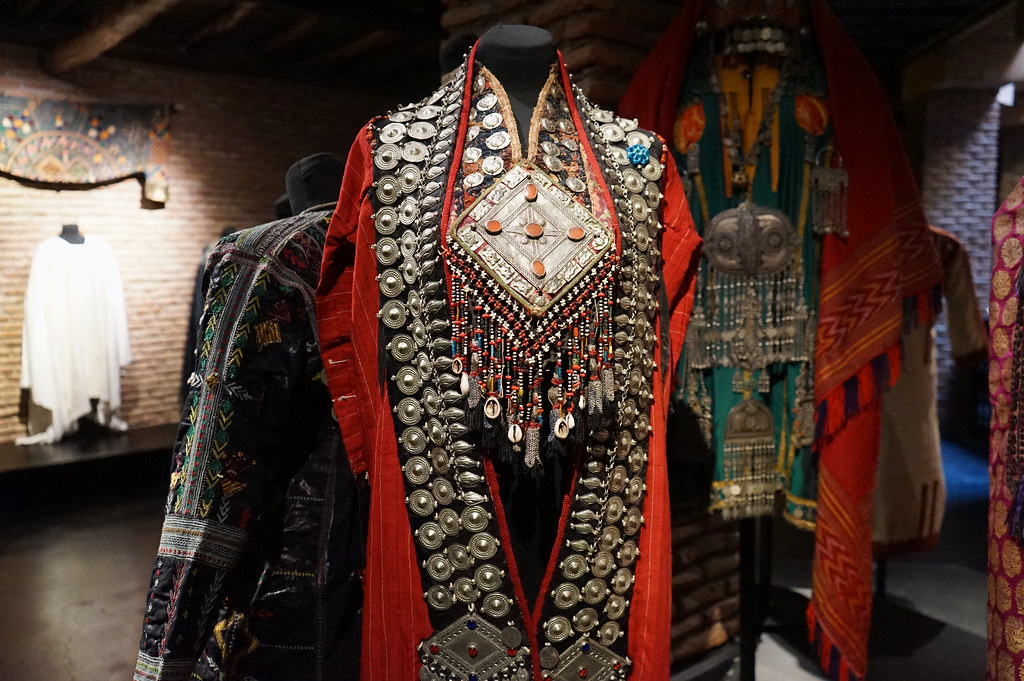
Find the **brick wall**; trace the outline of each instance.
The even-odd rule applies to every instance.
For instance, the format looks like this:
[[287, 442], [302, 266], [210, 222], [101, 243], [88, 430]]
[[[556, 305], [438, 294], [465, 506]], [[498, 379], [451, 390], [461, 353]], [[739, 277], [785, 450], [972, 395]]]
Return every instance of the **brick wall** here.
[[[939, 90], [927, 95], [921, 177], [921, 195], [927, 217], [931, 223], [956, 235], [964, 244], [970, 256], [973, 277], [981, 311], [987, 310], [991, 269], [990, 223], [998, 202], [997, 194], [999, 154], [1000, 106], [995, 100], [995, 91]], [[939, 398], [943, 408], [953, 395], [951, 389], [953, 366], [944, 316], [936, 325], [936, 341], [939, 366]]]
[[737, 522], [724, 522], [718, 513], [677, 513], [673, 514], [672, 542], [673, 558], [672, 592], [673, 596], [671, 642], [673, 663], [686, 660], [724, 643], [739, 632], [739, 541]]
[[[0, 92], [5, 94], [133, 104], [172, 103], [178, 106], [171, 123], [170, 200], [163, 210], [142, 209], [140, 185], [134, 180], [85, 191], [56, 191], [28, 188], [11, 179], [0, 178], [0, 365], [0, 442], [6, 442], [25, 432], [18, 419], [22, 303], [34, 246], [60, 231], [61, 223], [77, 222], [84, 234], [102, 237], [112, 245], [123, 277], [134, 361], [123, 374], [123, 416], [132, 427], [173, 422], [179, 417], [178, 387], [191, 293], [197, 262], [204, 245], [228, 226], [250, 226], [274, 219], [272, 203], [284, 190], [284, 173], [293, 161], [317, 151], [331, 151], [344, 157], [360, 124], [393, 104], [350, 93], [272, 81], [191, 72], [102, 58], [62, 80], [44, 76], [37, 67], [35, 50], [4, 44], [0, 67]], [[410, 93], [410, 100], [425, 93]]]

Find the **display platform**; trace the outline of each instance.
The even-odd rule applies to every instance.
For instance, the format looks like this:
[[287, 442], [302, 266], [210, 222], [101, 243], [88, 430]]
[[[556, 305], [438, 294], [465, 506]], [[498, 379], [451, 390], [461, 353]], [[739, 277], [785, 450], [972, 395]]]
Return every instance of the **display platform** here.
[[45, 445], [16, 446], [13, 442], [0, 444], [0, 516], [19, 515], [69, 502], [135, 495], [141, 489], [150, 490], [167, 484], [170, 460], [177, 424], [165, 424], [130, 429], [123, 433], [112, 433], [97, 426], [83, 426], [80, 431], [58, 443]]

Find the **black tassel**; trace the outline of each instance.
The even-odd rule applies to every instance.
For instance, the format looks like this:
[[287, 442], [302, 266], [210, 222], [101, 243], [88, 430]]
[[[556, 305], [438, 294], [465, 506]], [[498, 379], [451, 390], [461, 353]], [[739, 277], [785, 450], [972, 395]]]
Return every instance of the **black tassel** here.
[[550, 435], [548, 439], [548, 443], [542, 452], [542, 456], [537, 465], [539, 465], [545, 459], [558, 458], [563, 457], [569, 452], [569, 446], [572, 442], [571, 438], [561, 439]]
[[485, 421], [490, 423], [490, 419], [484, 419], [482, 405], [478, 405], [475, 407], [470, 407], [466, 416], [467, 420], [467, 426], [474, 432], [482, 432], [485, 428]]
[[496, 427], [496, 451], [498, 460], [507, 463], [515, 463], [517, 459], [521, 459], [521, 446], [513, 443], [507, 438], [507, 428], [500, 428]]
[[570, 438], [574, 444], [579, 444], [585, 442], [589, 431], [589, 418], [582, 409], [576, 412], [576, 422], [574, 427], [570, 431]]
[[[481, 440], [483, 449], [490, 451], [494, 451], [498, 448], [499, 440], [505, 440], [507, 443], [507, 438], [500, 427], [501, 421], [498, 420], [484, 419], [481, 430], [482, 434]], [[474, 414], [479, 410], [472, 410]]]

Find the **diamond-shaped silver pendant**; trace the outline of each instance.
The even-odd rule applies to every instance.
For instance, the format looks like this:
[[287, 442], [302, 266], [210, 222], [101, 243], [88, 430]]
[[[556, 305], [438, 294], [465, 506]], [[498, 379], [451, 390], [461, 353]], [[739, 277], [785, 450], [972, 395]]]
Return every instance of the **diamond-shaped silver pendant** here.
[[623, 658], [588, 637], [584, 636], [578, 640], [560, 656], [561, 663], [553, 675], [553, 681], [579, 681], [583, 678], [587, 681], [622, 681], [627, 678], [632, 662], [627, 658]]
[[528, 678], [529, 655], [526, 648], [507, 645], [514, 641], [522, 641], [522, 634], [513, 627], [506, 627], [505, 631], [500, 630], [479, 615], [467, 614], [421, 644], [420, 654], [423, 665], [420, 671], [420, 681], [487, 681], [500, 678], [510, 679]]
[[603, 256], [614, 244], [614, 234], [583, 206], [564, 190], [547, 174], [531, 163], [523, 162], [512, 168], [456, 221], [453, 240], [504, 289], [532, 315], [541, 316], [555, 303], [569, 292], [582, 277], [600, 262]]

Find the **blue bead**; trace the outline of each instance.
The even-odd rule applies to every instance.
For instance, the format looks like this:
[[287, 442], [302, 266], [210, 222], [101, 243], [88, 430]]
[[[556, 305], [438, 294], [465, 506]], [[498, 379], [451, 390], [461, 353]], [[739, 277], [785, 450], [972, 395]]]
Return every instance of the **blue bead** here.
[[477, 623], [473, 620], [469, 620], [467, 623], [467, 627], [471, 630], [473, 630], [477, 627]]
[[590, 644], [588, 643], [584, 643], [581, 647], [582, 652], [587, 653], [585, 652], [589, 652], [590, 648]]
[[478, 678], [476, 674], [470, 674], [468, 678], [468, 681], [478, 681]]
[[643, 166], [649, 162], [650, 157], [650, 153], [647, 148], [640, 144], [635, 144], [630, 146], [626, 150], [627, 158], [632, 165]]

